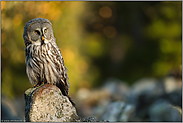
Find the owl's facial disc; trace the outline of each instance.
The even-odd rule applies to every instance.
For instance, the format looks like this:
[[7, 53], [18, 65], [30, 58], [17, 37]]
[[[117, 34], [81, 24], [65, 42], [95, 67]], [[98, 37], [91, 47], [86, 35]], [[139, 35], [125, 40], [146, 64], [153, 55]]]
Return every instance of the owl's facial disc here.
[[30, 38], [32, 43], [38, 45], [42, 45], [42, 44], [50, 42], [50, 41], [52, 34], [52, 28], [50, 24], [46, 23], [34, 23], [36, 24], [32, 24], [29, 29], [28, 31], [29, 37]]
[[42, 26], [42, 32], [44, 36], [45, 39], [50, 40], [51, 38], [52, 32], [52, 28], [50, 24], [48, 23], [43, 23]]

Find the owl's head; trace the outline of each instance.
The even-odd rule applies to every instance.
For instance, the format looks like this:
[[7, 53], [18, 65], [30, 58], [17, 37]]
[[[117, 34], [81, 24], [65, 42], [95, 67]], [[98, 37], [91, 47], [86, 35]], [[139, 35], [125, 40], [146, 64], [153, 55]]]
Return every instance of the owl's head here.
[[50, 40], [53, 39], [54, 39], [53, 31], [52, 29], [52, 25], [50, 21], [46, 19], [42, 18], [36, 18], [31, 20], [26, 23], [24, 28], [24, 32], [23, 36], [25, 45], [28, 46], [29, 44], [40, 45], [47, 43], [54, 40]]

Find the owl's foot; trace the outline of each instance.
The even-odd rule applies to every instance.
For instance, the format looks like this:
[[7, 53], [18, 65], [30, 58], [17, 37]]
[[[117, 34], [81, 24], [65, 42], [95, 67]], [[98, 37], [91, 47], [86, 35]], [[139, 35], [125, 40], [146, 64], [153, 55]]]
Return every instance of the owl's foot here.
[[45, 82], [41, 82], [40, 86], [41, 84], [41, 86], [47, 83]]
[[34, 88], [39, 86], [37, 85], [39, 84], [37, 84], [33, 85]]

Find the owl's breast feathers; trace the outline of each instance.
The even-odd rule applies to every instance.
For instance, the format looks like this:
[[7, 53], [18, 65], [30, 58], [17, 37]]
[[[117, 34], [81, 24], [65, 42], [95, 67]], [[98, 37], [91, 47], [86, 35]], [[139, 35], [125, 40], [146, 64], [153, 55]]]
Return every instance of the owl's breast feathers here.
[[47, 43], [44, 45], [33, 45], [26, 47], [25, 52], [26, 50], [26, 55], [27, 73], [31, 84], [36, 85], [41, 85], [44, 81], [44, 83], [53, 84], [60, 88], [61, 92], [62, 90], [63, 95], [68, 96], [69, 86], [68, 78], [67, 74], [67, 70], [64, 64], [64, 62], [60, 51], [59, 48], [50, 42], [51, 43]]

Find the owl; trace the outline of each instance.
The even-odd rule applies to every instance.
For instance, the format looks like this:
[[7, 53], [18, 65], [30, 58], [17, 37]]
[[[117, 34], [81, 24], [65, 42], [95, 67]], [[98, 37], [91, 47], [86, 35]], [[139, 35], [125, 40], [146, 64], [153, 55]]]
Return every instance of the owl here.
[[53, 33], [52, 26], [51, 22], [49, 20], [42, 18], [38, 18], [30, 20], [26, 23], [24, 28], [23, 37], [25, 45], [25, 50], [26, 60], [25, 58], [26, 64], [26, 72], [28, 76], [30, 82], [34, 87], [45, 83], [50, 84], [56, 85], [61, 91], [63, 95], [67, 96], [73, 105], [75, 105], [68, 95], [69, 89], [69, 84], [67, 72], [67, 68], [65, 67], [63, 58], [60, 50], [56, 43], [56, 40]]

